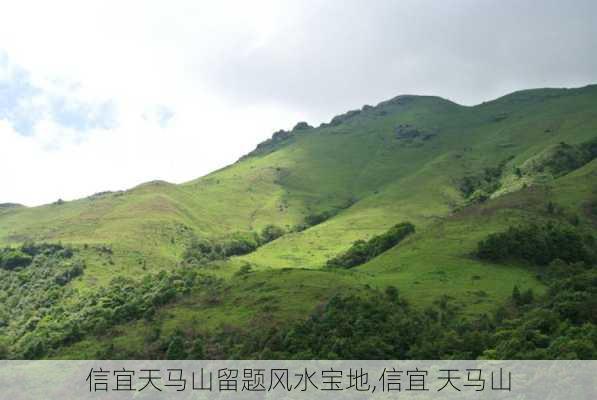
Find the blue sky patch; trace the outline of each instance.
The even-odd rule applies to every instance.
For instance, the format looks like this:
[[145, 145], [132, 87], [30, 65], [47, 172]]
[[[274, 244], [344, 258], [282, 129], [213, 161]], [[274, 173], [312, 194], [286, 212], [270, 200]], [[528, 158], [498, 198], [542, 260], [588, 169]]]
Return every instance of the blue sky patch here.
[[0, 119], [8, 121], [19, 134], [26, 136], [34, 135], [36, 125], [46, 117], [62, 127], [74, 129], [82, 134], [92, 129], [110, 129], [117, 126], [116, 108], [112, 101], [96, 102], [87, 102], [62, 94], [53, 93], [36, 86], [32, 83], [29, 73], [22, 67], [12, 64], [5, 53], [0, 50]]

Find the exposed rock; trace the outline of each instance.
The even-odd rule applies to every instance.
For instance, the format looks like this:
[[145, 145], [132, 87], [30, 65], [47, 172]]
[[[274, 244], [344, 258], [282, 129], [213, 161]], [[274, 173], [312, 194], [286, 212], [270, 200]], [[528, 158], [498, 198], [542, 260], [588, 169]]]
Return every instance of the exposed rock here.
[[[297, 127], [296, 127], [291, 131], [280, 130], [273, 133], [272, 137], [258, 144], [255, 149], [246, 155], [240, 158], [240, 160], [253, 156], [262, 154], [266, 154], [273, 151], [278, 148], [284, 143], [293, 137]], [[298, 123], [297, 126], [300, 125], [299, 130], [307, 129], [302, 123]], [[306, 125], [310, 128], [308, 124], [304, 123]]]
[[377, 107], [382, 107], [390, 105], [403, 105], [412, 102], [418, 96], [408, 95], [401, 95], [385, 101], [379, 103]]
[[343, 114], [333, 117], [329, 124], [329, 125], [334, 126], [340, 125], [342, 123], [347, 121], [357, 115], [361, 113], [361, 110], [351, 110], [344, 114]]
[[400, 140], [411, 141], [415, 140], [422, 141], [427, 141], [431, 139], [437, 135], [433, 132], [422, 131], [413, 126], [409, 124], [399, 124], [395, 129], [396, 137]]
[[413, 139], [422, 136], [422, 132], [417, 129], [409, 124], [399, 124], [395, 129], [396, 135], [398, 139]]
[[279, 131], [274, 132], [271, 138], [257, 145], [258, 148], [272, 142], [277, 142], [285, 140], [291, 137], [292, 136], [292, 132], [287, 131], [283, 130], [279, 130]]
[[302, 121], [304, 122], [298, 122], [294, 127], [291, 131], [306, 130], [314, 128], [306, 122]]
[[124, 193], [123, 192], [123, 191], [118, 190], [120, 191], [103, 191], [92, 194], [94, 195], [88, 196], [88, 199], [93, 200], [109, 196], [117, 196]]

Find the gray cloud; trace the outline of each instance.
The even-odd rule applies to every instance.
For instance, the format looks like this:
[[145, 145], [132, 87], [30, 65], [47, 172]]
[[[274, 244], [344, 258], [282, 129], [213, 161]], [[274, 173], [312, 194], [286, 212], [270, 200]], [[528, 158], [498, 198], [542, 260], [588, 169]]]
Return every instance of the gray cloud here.
[[204, 56], [198, 63], [199, 69], [213, 88], [239, 103], [276, 103], [302, 110], [312, 119], [324, 119], [347, 109], [357, 107], [365, 103], [373, 103], [404, 93], [440, 95], [465, 104], [475, 104], [518, 89], [551, 86], [579, 86], [597, 82], [597, 4], [594, 0], [558, 1], [500, 0], [418, 1], [344, 1], [340, 2], [306, 1], [296, 16], [287, 16], [286, 26], [264, 45], [247, 51], [253, 38], [249, 37], [233, 46], [225, 46], [213, 56]]

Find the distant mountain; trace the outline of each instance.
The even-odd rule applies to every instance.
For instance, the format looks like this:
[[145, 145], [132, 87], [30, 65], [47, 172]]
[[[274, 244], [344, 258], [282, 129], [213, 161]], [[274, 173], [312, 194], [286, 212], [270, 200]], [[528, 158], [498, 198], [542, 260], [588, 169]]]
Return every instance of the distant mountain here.
[[16, 203], [0, 203], [0, 213], [8, 212], [12, 210], [23, 208], [26, 206]]
[[0, 203], [0, 209], [6, 209], [15, 208], [24, 207], [23, 205], [16, 203]]

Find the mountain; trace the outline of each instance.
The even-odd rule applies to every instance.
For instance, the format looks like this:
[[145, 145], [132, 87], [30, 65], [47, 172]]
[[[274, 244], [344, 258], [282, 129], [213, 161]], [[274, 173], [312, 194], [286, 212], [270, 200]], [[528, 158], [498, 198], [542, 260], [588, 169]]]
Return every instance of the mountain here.
[[[233, 165], [181, 185], [160, 181], [149, 182], [126, 191], [99, 193], [87, 198], [35, 207], [0, 206], [0, 242], [8, 251], [25, 243], [23, 266], [9, 268], [5, 268], [0, 311], [0, 345], [10, 357], [150, 357], [147, 343], [179, 335], [187, 339], [231, 332], [240, 337], [256, 326], [266, 329], [297, 324], [336, 295], [360, 295], [394, 286], [415, 311], [450, 301], [458, 318], [474, 318], [494, 311], [510, 299], [514, 286], [542, 295], [548, 286], [524, 260], [489, 261], [475, 256], [479, 241], [514, 226], [552, 221], [594, 234], [597, 217], [595, 142], [597, 138], [597, 84], [581, 88], [524, 90], [469, 108], [438, 97], [406, 95], [340, 115], [315, 128], [301, 121], [290, 131], [279, 131]], [[328, 260], [350, 250], [356, 240], [365, 248], [383, 240], [376, 238], [397, 224], [409, 222], [416, 230], [394, 245], [375, 252], [352, 268], [328, 268]], [[109, 301], [111, 311], [93, 324], [81, 310]], [[55, 288], [30, 268], [35, 265], [48, 267], [61, 293], [44, 302]], [[214, 338], [206, 352], [209, 357], [229, 357]], [[126, 298], [164, 292], [148, 306]], [[30, 290], [24, 292], [14, 276], [17, 271], [28, 276]], [[14, 307], [16, 293], [22, 293], [32, 305]], [[69, 334], [55, 340], [51, 334], [68, 328]], [[162, 355], [167, 351], [163, 343], [152, 350]], [[199, 273], [192, 280], [182, 269]], [[60, 247], [34, 247], [58, 242]], [[118, 314], [126, 306], [138, 310]], [[85, 327], [71, 333], [73, 324]]]

